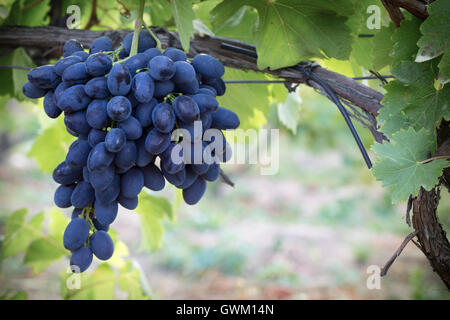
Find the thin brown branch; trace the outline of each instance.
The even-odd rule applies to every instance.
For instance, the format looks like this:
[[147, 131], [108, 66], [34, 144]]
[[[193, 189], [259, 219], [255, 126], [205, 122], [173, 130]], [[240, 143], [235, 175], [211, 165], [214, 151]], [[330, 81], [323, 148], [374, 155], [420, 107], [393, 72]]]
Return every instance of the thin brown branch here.
[[409, 242], [410, 241], [417, 235], [418, 231], [414, 231], [405, 237], [405, 238], [399, 247], [395, 252], [392, 257], [388, 260], [381, 270], [380, 276], [385, 276], [392, 265], [395, 261], [400, 255], [403, 250]]
[[90, 17], [88, 23], [85, 28], [85, 29], [89, 29], [98, 24], [100, 21], [97, 16], [97, 0], [93, 0], [92, 3], [92, 8]]
[[381, 0], [382, 3], [385, 8], [388, 12], [389, 15], [391, 19], [398, 28], [400, 26], [400, 22], [404, 19], [404, 17], [399, 7], [391, 2], [390, 0]]
[[38, 5], [44, 1], [42, 0], [37, 0], [35, 1], [30, 3], [22, 8], [21, 10], [24, 11], [28, 9]]
[[428, 17], [427, 6], [424, 2], [417, 0], [386, 0], [388, 1], [394, 5], [398, 7], [400, 7], [406, 10], [417, 17], [421, 19], [425, 19]]

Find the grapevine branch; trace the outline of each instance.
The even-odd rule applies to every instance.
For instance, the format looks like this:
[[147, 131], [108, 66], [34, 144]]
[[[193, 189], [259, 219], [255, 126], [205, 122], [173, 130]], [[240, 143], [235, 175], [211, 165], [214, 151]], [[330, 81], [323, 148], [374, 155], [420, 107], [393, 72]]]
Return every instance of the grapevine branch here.
[[[60, 48], [52, 52], [51, 58], [56, 58], [60, 56], [64, 43], [70, 39], [77, 39], [87, 48], [97, 38], [101, 36], [109, 36], [112, 40], [114, 46], [118, 46], [130, 30], [107, 31], [77, 30], [70, 30], [58, 27], [32, 27], [17, 26], [13, 27], [0, 27], [0, 45], [8, 47], [19, 47], [47, 49], [52, 48]], [[239, 41], [220, 37], [196, 36], [191, 40], [189, 56], [201, 53], [205, 53], [215, 56], [226, 66], [239, 69], [267, 73], [292, 83], [303, 83], [318, 88], [317, 84], [308, 82], [305, 74], [301, 71], [291, 67], [274, 70], [267, 69], [261, 70], [257, 67], [256, 58], [240, 53], [231, 52], [222, 48], [223, 43], [238, 46], [245, 49], [253, 50], [253, 46]], [[338, 96], [349, 101], [367, 113], [376, 116], [382, 106], [380, 102], [383, 97], [381, 93], [376, 91], [353, 79], [318, 66], [320, 67], [314, 68], [313, 73], [323, 79]], [[177, 33], [163, 28], [152, 27], [151, 29], [165, 47], [171, 46], [181, 48], [181, 44]]]

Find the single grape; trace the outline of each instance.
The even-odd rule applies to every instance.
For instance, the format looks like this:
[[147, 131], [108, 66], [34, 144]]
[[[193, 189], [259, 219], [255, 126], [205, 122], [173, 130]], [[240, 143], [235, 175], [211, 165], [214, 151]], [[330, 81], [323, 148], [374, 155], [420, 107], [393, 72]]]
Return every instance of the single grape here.
[[212, 122], [211, 126], [218, 129], [222, 130], [231, 129], [235, 129], [240, 125], [240, 121], [238, 116], [232, 111], [222, 107], [219, 107], [217, 111], [212, 115]]
[[99, 52], [112, 51], [113, 51], [113, 49], [112, 42], [110, 38], [106, 36], [105, 36], [95, 39], [91, 44], [89, 52], [91, 55]]
[[81, 58], [77, 56], [69, 56], [67, 57], [62, 59], [57, 62], [54, 67], [55, 67], [55, 71], [57, 75], [62, 76], [65, 69], [70, 66], [76, 63], [83, 62], [82, 58]]
[[192, 64], [196, 71], [206, 78], [210, 79], [214, 79], [222, 77], [224, 75], [225, 71], [224, 67], [220, 61], [213, 57], [205, 54], [199, 54], [194, 57]]
[[142, 172], [139, 168], [132, 168], [121, 176], [121, 194], [125, 197], [132, 198], [138, 195], [142, 189], [144, 185], [144, 176]]
[[72, 54], [72, 56], [76, 56], [81, 58], [83, 62], [84, 61], [89, 57], [89, 54], [87, 52], [83, 51], [77, 51]]
[[127, 59], [126, 60], [123, 64], [123, 65], [127, 67], [132, 77], [136, 74], [137, 70], [139, 70], [147, 67], [149, 61], [148, 56], [143, 53], [139, 53]]
[[100, 224], [105, 225], [110, 225], [115, 219], [117, 215], [118, 211], [118, 205], [117, 201], [113, 201], [109, 203], [105, 204], [99, 201], [95, 201], [94, 206], [95, 216], [98, 221]]
[[86, 64], [85, 62], [80, 62], [74, 64], [70, 66], [65, 69], [62, 75], [62, 78], [63, 82], [70, 86], [77, 84], [83, 84], [87, 82], [89, 80], [90, 76], [87, 71]]
[[158, 56], [162, 55], [161, 51], [157, 48], [152, 48], [145, 50], [143, 53], [147, 55], [148, 61], [149, 61], [156, 56]]
[[107, 132], [102, 130], [96, 129], [91, 129], [88, 135], [88, 141], [92, 148], [93, 147], [94, 147], [101, 142], [104, 142]]
[[[145, 150], [145, 144], [146, 136], [141, 136], [136, 142], [136, 158], [135, 162], [138, 167], [144, 167], [154, 160], [154, 155], [153, 155], [149, 153]], [[117, 155], [116, 158], [117, 160]]]
[[[151, 48], [155, 48], [156, 46], [156, 42], [150, 34], [146, 29], [142, 29], [139, 33], [138, 48], [138, 52], [140, 53], [145, 51]], [[130, 53], [134, 32], [130, 32], [124, 39], [123, 43], [124, 47], [128, 54]]]
[[197, 104], [201, 113], [203, 114], [206, 113], [211, 113], [216, 112], [219, 106], [218, 102], [217, 101], [214, 96], [207, 94], [203, 94], [199, 93], [201, 94], [196, 94], [192, 96], [192, 98]]
[[87, 221], [83, 219], [79, 218], [74, 218], [68, 224], [63, 235], [63, 243], [65, 248], [69, 250], [74, 251], [79, 248], [85, 243], [88, 238], [89, 234], [89, 225]]
[[154, 109], [152, 113], [152, 120], [154, 127], [158, 130], [163, 133], [167, 133], [171, 132], [174, 126], [175, 122], [175, 114], [173, 110], [172, 106], [166, 103], [159, 103]]
[[69, 88], [64, 82], [62, 82], [54, 89], [55, 100], [58, 106], [58, 101], [60, 97], [65, 90]]
[[94, 77], [103, 76], [109, 72], [112, 67], [112, 59], [107, 55], [101, 52], [90, 55], [85, 62], [87, 73], [90, 75]]
[[188, 124], [193, 122], [199, 119], [200, 115], [200, 111], [199, 107], [193, 98], [185, 95], [180, 95], [174, 99], [173, 104], [173, 108], [178, 119]]
[[155, 165], [155, 164], [151, 163], [146, 166], [142, 168], [141, 169], [142, 172], [144, 177], [144, 186], [151, 190], [155, 191], [159, 191], [163, 189], [164, 189], [165, 184], [165, 180], [163, 175], [159, 168]]
[[117, 167], [124, 169], [128, 169], [134, 165], [136, 161], [137, 156], [137, 152], [136, 145], [133, 141], [127, 141], [123, 148], [117, 153], [115, 158], [114, 163]]
[[122, 121], [126, 120], [130, 116], [132, 111], [132, 107], [130, 102], [126, 97], [120, 96], [115, 96], [108, 102], [107, 107], [107, 111], [108, 115], [112, 120], [117, 121]]
[[197, 203], [203, 196], [206, 190], [206, 184], [205, 180], [201, 177], [198, 177], [193, 184], [186, 188], [182, 191], [183, 198], [186, 203], [190, 205], [193, 205]]
[[92, 219], [94, 226], [98, 231], [103, 231], [107, 232], [109, 229], [109, 225], [104, 225], [99, 222], [95, 217], [94, 219]]
[[194, 80], [189, 82], [183, 83], [178, 83], [176, 86], [175, 91], [178, 92], [185, 94], [193, 95], [194, 94], [199, 90], [199, 84], [197, 79]]
[[167, 57], [168, 57], [175, 62], [180, 61], [186, 61], [187, 57], [185, 53], [181, 50], [180, 50], [176, 48], [170, 47], [165, 50], [163, 55]]
[[22, 91], [25, 96], [32, 99], [36, 99], [42, 97], [47, 93], [47, 89], [42, 89], [37, 87], [30, 82], [26, 82], [23, 87]]
[[171, 174], [166, 171], [165, 170], [163, 166], [162, 168], [162, 172], [164, 176], [167, 180], [168, 182], [177, 187], [181, 186], [184, 182], [186, 178], [186, 169], [184, 169], [175, 173], [176, 174]]
[[75, 272], [84, 272], [91, 265], [93, 258], [93, 254], [90, 248], [86, 247], [87, 246], [83, 246], [78, 249], [72, 252], [72, 255], [70, 259], [70, 264], [72, 267], [74, 266], [78, 268], [73, 270]]
[[122, 129], [125, 133], [128, 140], [134, 140], [138, 139], [142, 136], [143, 130], [140, 122], [135, 117], [131, 116], [126, 120], [118, 123], [118, 128]]
[[176, 70], [172, 80], [175, 84], [188, 83], [196, 80], [196, 75], [195, 70], [192, 66], [192, 65], [184, 61], [176, 61], [174, 64]]
[[39, 88], [44, 89], [50, 89], [55, 88], [61, 82], [61, 78], [56, 74], [55, 67], [51, 65], [38, 66], [40, 67], [35, 68], [28, 72], [28, 79], [30, 83]]
[[87, 108], [86, 115], [87, 121], [89, 125], [93, 128], [97, 129], [101, 129], [108, 126], [109, 122], [107, 111], [107, 101], [102, 99], [97, 99], [91, 101]]
[[52, 176], [55, 182], [59, 183], [60, 184], [69, 185], [79, 181], [82, 179], [82, 169], [80, 168], [76, 168], [70, 167], [65, 161], [61, 163], [54, 169]]
[[87, 122], [86, 116], [86, 112], [84, 111], [80, 111], [74, 113], [66, 114], [64, 121], [65, 124], [67, 129], [72, 131], [78, 134], [79, 135], [88, 135], [91, 128]]
[[72, 205], [76, 208], [83, 208], [88, 206], [92, 204], [95, 198], [95, 195], [94, 190], [90, 184], [84, 181], [80, 181], [76, 186], [72, 193], [71, 197], [71, 201]]
[[97, 190], [95, 192], [96, 201], [98, 201], [105, 204], [111, 203], [112, 201], [116, 200], [119, 194], [121, 189], [120, 188], [121, 184], [120, 183], [120, 177], [117, 173], [114, 178], [112, 183], [104, 190], [101, 191]]
[[171, 139], [171, 134], [169, 134], [163, 133], [154, 128], [149, 131], [149, 132], [146, 138], [145, 145], [145, 150], [151, 154], [156, 155], [157, 155], [165, 151], [165, 149], [169, 146]]
[[94, 189], [97, 190], [102, 191], [106, 189], [113, 181], [115, 176], [115, 169], [113, 165], [111, 165], [102, 171], [90, 171], [89, 174], [89, 181]]
[[104, 231], [96, 231], [90, 238], [90, 246], [92, 251], [97, 258], [101, 260], [108, 260], [113, 255], [114, 249], [114, 245], [112, 240], [108, 233]]
[[226, 90], [226, 87], [224, 81], [220, 78], [210, 81], [206, 82], [206, 84], [215, 89], [217, 97], [218, 96], [221, 96], [225, 94]]
[[87, 159], [91, 150], [91, 147], [87, 140], [77, 139], [72, 144], [66, 156], [66, 160], [65, 161], [69, 166], [77, 168], [86, 166]]
[[215, 97], [217, 96], [217, 92], [215, 88], [211, 86], [203, 84], [202, 84], [199, 89], [197, 93], [204, 93], [212, 95]]
[[149, 71], [149, 73], [153, 79], [161, 81], [163, 81], [171, 79], [175, 73], [176, 69], [175, 70], [174, 62], [169, 58], [165, 56], [157, 56], [151, 59], [148, 65]]
[[105, 138], [105, 148], [110, 152], [111, 152], [115, 153], [120, 151], [124, 146], [126, 142], [126, 137], [125, 133], [122, 129], [118, 128], [112, 128], [107, 134]]
[[161, 161], [161, 166], [170, 174], [174, 174], [184, 169], [185, 166], [183, 156], [183, 150], [180, 145], [174, 144], [176, 143], [171, 143], [167, 149], [160, 155]]
[[102, 171], [105, 169], [111, 164], [114, 159], [114, 153], [109, 152], [106, 148], [105, 143], [106, 142], [100, 142], [92, 149], [88, 158], [87, 165], [89, 170], [92, 171]]
[[103, 99], [107, 98], [110, 94], [107, 84], [107, 78], [105, 77], [95, 77], [90, 80], [84, 85], [84, 89], [87, 95], [92, 98], [95, 99]]
[[75, 52], [82, 51], [84, 50], [82, 44], [76, 40], [74, 39], [69, 39], [65, 44], [63, 48], [63, 57], [67, 57], [75, 53]]
[[44, 98], [44, 102], [43, 104], [45, 113], [51, 118], [56, 118], [61, 114], [62, 110], [58, 108], [56, 102], [54, 92], [50, 91], [48, 91], [45, 96]]
[[220, 164], [216, 163], [214, 163], [210, 165], [208, 170], [203, 175], [202, 173], [202, 178], [206, 180], [207, 181], [212, 181], [210, 182], [217, 180], [220, 174]]
[[185, 189], [189, 187], [197, 180], [198, 176], [198, 174], [192, 169], [190, 165], [187, 165], [185, 168], [185, 177], [184, 181], [181, 185], [177, 186], [181, 189]]
[[57, 105], [59, 108], [67, 113], [71, 113], [85, 109], [91, 101], [90, 97], [86, 94], [83, 85], [75, 85], [68, 88], [62, 92], [57, 101]]
[[154, 97], [159, 99], [164, 97], [175, 90], [175, 85], [171, 80], [167, 80], [165, 81], [156, 81], [154, 82], [155, 86], [154, 93]]
[[158, 104], [157, 100], [153, 98], [147, 103], [140, 104], [136, 107], [134, 116], [136, 117], [136, 118], [140, 123], [142, 127], [148, 127], [152, 125], [152, 114], [154, 107]]
[[57, 206], [61, 208], [69, 208], [71, 205], [71, 196], [73, 191], [75, 187], [75, 183], [70, 185], [60, 185], [56, 190], [54, 196], [54, 201]]
[[138, 198], [137, 196], [130, 198], [119, 195], [118, 200], [119, 204], [123, 207], [127, 209], [132, 210], [136, 209], [138, 205]]
[[129, 71], [127, 67], [121, 64], [115, 64], [112, 68], [107, 78], [107, 84], [108, 88], [112, 95], [117, 96], [124, 96], [128, 94], [131, 88], [131, 76]]
[[132, 81], [132, 91], [136, 99], [141, 103], [148, 103], [153, 97], [155, 86], [153, 79], [149, 75], [149, 74], [145, 72], [140, 73], [136, 74]]

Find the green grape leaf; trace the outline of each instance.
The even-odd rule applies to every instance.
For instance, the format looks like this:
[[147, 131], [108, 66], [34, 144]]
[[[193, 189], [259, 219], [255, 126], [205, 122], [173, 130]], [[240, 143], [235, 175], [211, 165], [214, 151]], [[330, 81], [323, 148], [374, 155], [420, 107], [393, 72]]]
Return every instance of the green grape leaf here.
[[284, 102], [278, 104], [278, 117], [282, 124], [286, 126], [294, 135], [297, 131], [297, 126], [299, 118], [300, 108], [301, 99], [298, 94], [294, 93], [290, 93]]
[[394, 203], [401, 201], [407, 200], [410, 194], [416, 195], [421, 186], [428, 191], [436, 185], [443, 169], [449, 165], [448, 161], [440, 159], [425, 163], [421, 162], [429, 158], [429, 154], [435, 147], [435, 143], [434, 136], [424, 129], [416, 132], [412, 127], [407, 130], [401, 130], [393, 135], [390, 143], [386, 142], [382, 144], [376, 144], [371, 148], [379, 155], [379, 160], [374, 164], [373, 173], [377, 180], [381, 181], [384, 186], [389, 187], [392, 192], [392, 199]]
[[[26, 99], [22, 92], [22, 88], [24, 84], [28, 81], [27, 76], [28, 71], [23, 69], [12, 69], [4, 68], [0, 70], [0, 95], [8, 95], [12, 96], [21, 101]], [[18, 48], [13, 51], [9, 54], [0, 58], [0, 65], [15, 65], [29, 67], [33, 67], [34, 65], [31, 60], [28, 56], [23, 48]]]
[[406, 115], [402, 112], [400, 112], [400, 113], [392, 115], [384, 121], [384, 123], [380, 129], [380, 131], [384, 133], [388, 138], [392, 138], [393, 134], [397, 132], [402, 129], [408, 130], [407, 129], [412, 126], [412, 124]]
[[400, 27], [394, 29], [392, 35], [392, 39], [394, 42], [392, 53], [393, 57], [392, 65], [394, 66], [404, 61], [413, 61], [418, 49], [417, 42], [420, 36], [419, 27], [420, 29], [421, 20], [417, 18], [413, 17], [408, 17], [408, 19], [402, 21]]
[[44, 211], [34, 216], [27, 222], [27, 218], [28, 212], [25, 208], [12, 213], [7, 219], [5, 239], [3, 243], [3, 251], [4, 257], [13, 256], [19, 253], [25, 253], [24, 263], [32, 267], [33, 271], [37, 274], [45, 270], [54, 262], [68, 253], [62, 245], [62, 233], [67, 224], [67, 220], [64, 216], [62, 212], [56, 209], [52, 209], [49, 215], [50, 223], [49, 234], [44, 234], [43, 230], [43, 226], [45, 215]]
[[387, 91], [382, 100], [381, 103], [384, 107], [380, 109], [377, 119], [380, 123], [382, 123], [393, 116], [398, 114], [406, 107], [407, 101], [406, 99], [407, 95], [407, 87], [401, 82], [397, 80], [394, 80], [383, 86], [383, 88]]
[[403, 61], [392, 67], [392, 73], [396, 78], [398, 80], [408, 85], [416, 86], [418, 87], [422, 86], [426, 86], [433, 83], [434, 79], [434, 74], [430, 63], [418, 63], [410, 61]]
[[408, 105], [404, 110], [404, 111], [416, 129], [425, 128], [430, 132], [434, 132], [435, 127], [438, 121], [443, 117], [449, 120], [450, 114], [450, 87], [446, 86], [440, 90], [435, 90], [434, 86], [428, 86], [424, 87], [410, 87], [406, 90]]
[[[269, 111], [270, 102], [268, 89], [267, 86], [259, 84], [227, 84], [225, 95], [216, 98], [220, 105], [233, 111], [239, 116], [240, 122], [240, 128], [245, 130], [251, 128], [259, 129], [266, 121], [265, 115], [267, 115]], [[247, 72], [237, 69], [227, 68], [223, 80], [268, 80], [263, 74], [251, 71]]]
[[42, 212], [34, 216], [27, 222], [28, 209], [19, 209], [7, 217], [5, 228], [5, 238], [2, 244], [2, 250], [4, 258], [17, 255], [17, 254], [25, 252], [32, 241], [38, 238], [42, 231], [44, 219], [44, 213]]
[[373, 47], [372, 54], [373, 58], [372, 65], [375, 70], [380, 70], [384, 67], [391, 64], [393, 59], [391, 55], [394, 42], [391, 38], [395, 29], [394, 23], [390, 23], [388, 27], [382, 27], [375, 35], [372, 41], [373, 43]]
[[215, 34], [219, 36], [231, 38], [243, 41], [249, 43], [254, 43], [254, 35], [257, 25], [258, 15], [254, 8], [247, 6], [243, 6], [236, 11], [236, 4], [232, 2], [223, 2], [221, 9], [212, 11], [213, 16], [212, 21], [212, 29]]
[[142, 191], [139, 196], [139, 203], [135, 211], [139, 216], [141, 220], [141, 229], [142, 239], [140, 249], [150, 251], [155, 250], [160, 248], [162, 244], [162, 238], [164, 231], [162, 224], [162, 221], [167, 217], [172, 218], [174, 213], [170, 202], [165, 198], [152, 196]]
[[180, 38], [181, 43], [185, 51], [188, 52], [190, 39], [193, 34], [194, 29], [193, 25], [193, 21], [195, 18], [195, 14], [192, 7], [192, 0], [172, 0], [170, 1], [172, 8], [173, 14], [177, 28]]
[[47, 173], [52, 173], [55, 167], [64, 160], [69, 146], [74, 139], [66, 130], [62, 119], [59, 119], [43, 131], [35, 140], [28, 155], [35, 159], [41, 170]]
[[338, 5], [335, 1], [327, 0], [317, 0], [313, 2], [306, 0], [286, 0], [270, 1], [248, 0], [226, 0], [219, 4], [212, 12], [214, 17], [221, 17], [221, 21], [226, 21], [226, 17], [230, 17], [230, 12], [237, 11], [244, 5], [252, 6], [258, 10], [258, 24], [255, 36], [258, 58], [257, 62], [260, 69], [270, 68], [275, 69], [293, 65], [304, 59], [312, 57], [333, 57], [339, 59], [347, 59], [351, 51], [352, 38], [350, 29], [346, 24], [347, 17], [340, 14], [348, 14], [352, 11], [349, 5], [345, 6], [341, 1]]
[[156, 26], [165, 26], [168, 21], [172, 18], [172, 12], [170, 2], [166, 0], [155, 0], [151, 1], [147, 1], [145, 5], [144, 12], [149, 13], [151, 21], [151, 25]]
[[419, 47], [415, 61], [420, 62], [427, 61], [443, 55], [443, 56], [438, 66], [440, 70], [438, 78], [442, 84], [450, 82], [450, 21], [448, 17], [450, 16], [450, 2], [442, 0], [440, 1], [436, 1], [430, 4], [427, 9], [429, 16], [422, 24], [420, 28], [422, 35], [417, 43]]

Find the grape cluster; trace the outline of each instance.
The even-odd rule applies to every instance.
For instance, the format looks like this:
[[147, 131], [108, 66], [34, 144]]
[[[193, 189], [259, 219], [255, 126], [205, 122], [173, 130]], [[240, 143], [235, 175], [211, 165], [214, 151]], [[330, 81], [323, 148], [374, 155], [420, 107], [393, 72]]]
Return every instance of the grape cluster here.
[[[219, 177], [220, 163], [229, 159], [230, 150], [221, 130], [233, 129], [239, 126], [239, 119], [235, 113], [219, 106], [216, 97], [225, 94], [225, 85], [222, 79], [224, 67], [218, 60], [209, 55], [201, 54], [190, 60], [182, 50], [167, 47], [163, 52], [156, 48], [156, 43], [152, 35], [144, 29], [139, 34], [138, 53], [129, 57], [133, 33], [128, 34], [119, 48], [113, 49], [112, 41], [107, 37], [100, 37], [93, 42], [88, 54], [77, 40], [68, 40], [63, 47], [63, 58], [55, 64], [37, 67], [28, 73], [28, 81], [23, 87], [24, 94], [30, 98], [44, 97], [44, 110], [49, 117], [56, 118], [64, 112], [64, 121], [67, 131], [77, 138], [70, 146], [65, 160], [54, 169], [53, 178], [60, 185], [54, 195], [54, 203], [61, 208], [74, 207], [71, 220], [63, 234], [64, 247], [72, 252], [70, 264], [82, 272], [88, 268], [95, 256], [101, 260], [107, 260], [112, 256], [114, 249], [113, 241], [108, 233], [109, 226], [116, 218], [119, 203], [122, 207], [132, 210], [138, 206], [138, 195], [144, 187], [154, 191], [163, 190], [166, 181], [181, 189], [186, 203], [192, 205], [198, 202], [205, 192], [207, 181], [214, 181]], [[219, 134], [209, 141], [203, 141], [203, 135], [209, 128], [216, 128]], [[184, 152], [187, 144], [193, 149], [198, 148], [201, 152], [200, 160], [191, 161], [196, 153]], [[223, 140], [219, 149], [209, 148], [218, 137]], [[205, 161], [203, 155], [209, 153], [215, 161]], [[185, 134], [173, 135], [175, 129], [184, 129]], [[181, 161], [174, 161], [173, 153], [181, 154]]]

